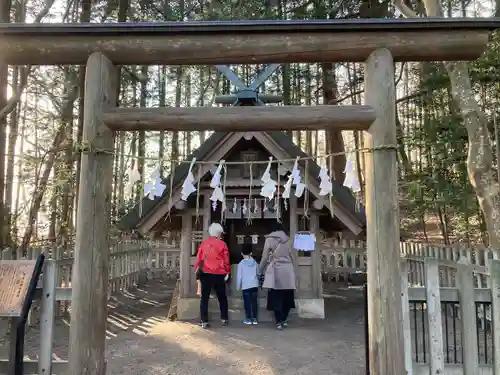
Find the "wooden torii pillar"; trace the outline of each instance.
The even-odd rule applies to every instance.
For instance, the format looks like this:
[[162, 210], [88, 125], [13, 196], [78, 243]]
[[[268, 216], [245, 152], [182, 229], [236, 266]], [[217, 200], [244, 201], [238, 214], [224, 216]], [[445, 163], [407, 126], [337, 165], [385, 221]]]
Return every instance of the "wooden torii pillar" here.
[[365, 62], [365, 102], [375, 109], [377, 118], [369, 128], [366, 147], [373, 150], [365, 155], [365, 175], [366, 191], [365, 200], [367, 224], [367, 270], [369, 330], [370, 374], [375, 375], [396, 374], [406, 374], [404, 359], [404, 348], [402, 318], [400, 269], [400, 251], [399, 247], [400, 233], [397, 163], [396, 112], [396, 95], [394, 77], [394, 60], [388, 49], [380, 49], [373, 52]]
[[116, 106], [117, 98], [117, 67], [101, 53], [94, 53], [88, 59], [86, 69], [83, 129], [83, 146], [81, 162], [80, 186], [78, 198], [77, 224], [72, 281], [72, 295], [68, 375], [104, 375], [106, 371], [105, 358], [107, 318], [109, 248], [110, 216], [113, 170], [114, 134], [100, 119], [104, 109]]

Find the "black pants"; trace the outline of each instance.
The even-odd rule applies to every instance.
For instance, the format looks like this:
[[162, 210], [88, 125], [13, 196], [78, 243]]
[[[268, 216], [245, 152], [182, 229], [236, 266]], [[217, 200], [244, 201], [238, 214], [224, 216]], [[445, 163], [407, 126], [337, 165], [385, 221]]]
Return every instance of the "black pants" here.
[[213, 288], [215, 292], [218, 299], [221, 315], [221, 320], [228, 320], [228, 302], [226, 292], [226, 285], [224, 279], [225, 275], [218, 275], [214, 274], [202, 273], [200, 276], [201, 288], [200, 311], [201, 322], [208, 322], [208, 307], [210, 295], [212, 288]]
[[243, 297], [244, 307], [247, 320], [248, 319], [258, 319], [258, 287], [246, 289], [242, 291]]
[[278, 309], [274, 310], [275, 320], [277, 324], [283, 323], [287, 321], [289, 313], [291, 309], [288, 307], [280, 309]]
[[294, 290], [282, 290], [270, 289], [268, 293], [267, 309], [274, 312], [276, 323], [279, 324], [285, 322], [288, 318], [290, 312], [292, 308], [295, 308]]

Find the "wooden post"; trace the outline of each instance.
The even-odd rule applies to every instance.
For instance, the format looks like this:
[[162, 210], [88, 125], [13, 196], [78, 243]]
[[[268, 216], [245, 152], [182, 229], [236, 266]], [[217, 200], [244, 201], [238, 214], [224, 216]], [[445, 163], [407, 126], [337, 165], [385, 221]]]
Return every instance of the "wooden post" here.
[[[293, 244], [295, 234], [297, 233], [298, 229], [297, 205], [297, 197], [292, 193], [289, 200], [289, 212], [290, 216], [289, 221], [290, 240]], [[299, 293], [299, 279], [298, 274], [299, 276], [298, 267], [298, 252], [294, 249], [292, 249], [292, 254], [294, 259], [294, 263], [296, 267], [295, 271], [296, 275], [296, 291], [297, 297]]]
[[402, 314], [403, 321], [404, 339], [404, 356], [406, 372], [406, 375], [413, 375], [412, 343], [411, 330], [411, 322], [409, 304], [409, 294], [408, 289], [409, 279], [408, 274], [409, 262], [405, 259], [401, 259], [401, 292]]
[[211, 202], [209, 198], [210, 197], [208, 194], [204, 194], [203, 197], [203, 239], [207, 239], [209, 236], [208, 231], [211, 221]]
[[110, 209], [112, 186], [113, 148], [114, 144], [113, 133], [100, 120], [103, 110], [116, 105], [116, 68], [103, 54], [95, 53], [88, 58], [86, 70], [83, 134], [83, 142], [92, 144], [90, 149], [82, 154], [80, 178], [82, 184], [79, 190], [78, 200], [77, 225], [72, 282], [70, 341], [68, 375], [105, 375], [105, 361], [109, 249]]
[[[463, 375], [473, 375], [478, 374], [478, 357], [477, 328], [477, 316], [475, 300], [474, 283], [474, 276], [470, 262], [463, 256], [457, 263], [457, 287], [459, 291], [460, 320], [461, 326], [461, 345], [463, 349]], [[483, 310], [483, 315], [487, 312]]]
[[192, 244], [192, 215], [190, 211], [185, 211], [182, 215], [182, 229], [181, 236], [180, 259], [180, 277], [181, 281], [180, 290], [180, 297], [188, 297], [190, 290], [190, 280], [192, 276], [193, 272], [190, 265], [191, 250]]
[[427, 258], [424, 262], [426, 286], [425, 284], [426, 292], [427, 318], [429, 330], [429, 346], [430, 358], [429, 362], [430, 370], [430, 374], [444, 374], [444, 362], [443, 339], [441, 309], [440, 287], [439, 284], [439, 269], [437, 260]]
[[55, 260], [46, 261], [43, 277], [43, 289], [41, 305], [40, 332], [40, 353], [38, 367], [38, 375], [45, 375], [52, 374], [52, 357], [53, 351], [54, 323], [56, 302], [56, 270], [57, 264]]
[[153, 248], [150, 244], [147, 248], [146, 246], [146, 264], [147, 270], [146, 277], [146, 281], [152, 280], [153, 278], [152, 264]]
[[312, 291], [315, 298], [323, 298], [323, 289], [321, 273], [321, 250], [318, 245], [319, 227], [319, 216], [318, 212], [312, 212], [310, 215], [310, 232], [315, 234], [316, 240], [315, 250], [312, 253]]
[[365, 96], [366, 104], [371, 106], [376, 110], [377, 118], [370, 128], [367, 138], [367, 148], [381, 148], [366, 154], [366, 192], [368, 283], [370, 375], [405, 375], [404, 349], [401, 298], [401, 286], [399, 240], [400, 240], [397, 177], [397, 157], [395, 148], [382, 149], [382, 146], [395, 146], [397, 142], [396, 136], [394, 67], [393, 58], [388, 49], [380, 49], [373, 52], [365, 63]]
[[491, 318], [493, 326], [492, 329], [493, 351], [493, 375], [500, 375], [500, 260], [490, 259], [488, 266], [490, 272], [491, 282], [492, 305], [491, 308]]

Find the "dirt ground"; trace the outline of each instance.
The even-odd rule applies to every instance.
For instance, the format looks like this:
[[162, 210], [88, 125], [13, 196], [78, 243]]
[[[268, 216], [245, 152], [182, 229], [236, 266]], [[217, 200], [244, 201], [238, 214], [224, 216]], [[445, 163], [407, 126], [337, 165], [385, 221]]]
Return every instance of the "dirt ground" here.
[[[335, 289], [326, 293], [327, 320], [292, 320], [288, 329], [281, 332], [276, 330], [271, 323], [264, 323], [257, 326], [245, 326], [238, 322], [233, 322], [227, 327], [214, 326], [209, 330], [203, 330], [195, 324], [183, 322], [170, 322], [165, 319], [173, 290], [173, 285], [154, 282], [132, 292], [114, 297], [110, 304], [107, 359], [109, 375], [192, 375], [196, 374], [213, 375], [276, 375], [281, 374], [314, 375], [357, 375], [365, 374], [365, 359], [362, 299], [361, 292], [343, 289]], [[59, 319], [56, 326], [54, 356], [60, 359], [68, 359], [68, 320]], [[36, 358], [39, 339], [39, 327], [31, 327], [26, 336], [26, 355], [32, 359]], [[6, 342], [0, 342], [0, 354], [4, 359], [7, 355]]]

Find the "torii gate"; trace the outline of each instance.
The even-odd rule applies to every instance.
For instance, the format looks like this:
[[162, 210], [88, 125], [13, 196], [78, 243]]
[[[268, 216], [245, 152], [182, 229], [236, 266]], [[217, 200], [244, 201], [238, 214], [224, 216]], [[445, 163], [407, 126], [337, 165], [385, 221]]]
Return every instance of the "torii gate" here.
[[[485, 50], [491, 31], [500, 26], [496, 19], [388, 19], [289, 21], [167, 22], [161, 23], [75, 24], [0, 24], [0, 55], [4, 64], [22, 65], [51, 64], [86, 64], [83, 147], [82, 153], [78, 213], [74, 265], [73, 270], [69, 365], [68, 375], [105, 375], [105, 360], [110, 214], [113, 166], [114, 131], [138, 130], [227, 131], [314, 130], [318, 129], [367, 130], [368, 147], [374, 150], [366, 155], [366, 190], [370, 371], [371, 375], [401, 375], [411, 371], [411, 356], [404, 356], [399, 259], [399, 224], [396, 143], [394, 61], [475, 60]], [[118, 65], [187, 64], [263, 64], [305, 62], [346, 62], [365, 62], [365, 106], [235, 106], [219, 108], [116, 108]], [[240, 101], [252, 93], [240, 88]]]

